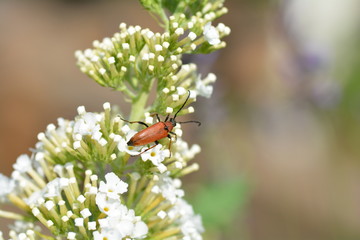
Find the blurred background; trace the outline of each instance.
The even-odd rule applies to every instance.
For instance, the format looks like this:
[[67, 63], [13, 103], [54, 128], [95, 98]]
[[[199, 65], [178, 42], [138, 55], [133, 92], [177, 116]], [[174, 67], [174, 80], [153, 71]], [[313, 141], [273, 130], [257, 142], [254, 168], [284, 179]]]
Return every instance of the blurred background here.
[[[186, 59], [198, 63], [202, 73], [215, 72], [218, 77], [212, 99], [199, 99], [195, 105], [196, 113], [190, 118], [202, 121], [201, 129], [186, 125], [183, 137], [191, 143], [199, 143], [204, 151], [195, 158], [201, 165], [201, 170], [186, 177], [183, 186], [187, 190], [186, 197], [194, 205], [195, 211], [201, 213], [206, 227], [205, 239], [214, 240], [227, 239], [264, 240], [353, 240], [360, 239], [360, 20], [360, 0], [284, 0], [280, 1], [244, 0], [227, 0], [225, 4], [229, 9], [229, 13], [218, 20], [231, 27], [233, 33], [225, 39], [228, 47], [214, 54]], [[0, 154], [1, 172], [9, 176], [12, 170], [12, 165], [20, 154], [27, 153], [36, 142], [37, 133], [43, 131], [49, 123], [55, 123], [58, 117], [73, 119], [78, 105], [85, 105], [88, 111], [101, 111], [103, 103], [107, 101], [120, 106], [128, 112], [129, 107], [118, 93], [101, 87], [78, 70], [73, 51], [90, 47], [93, 40], [111, 36], [117, 31], [120, 22], [148, 27], [155, 31], [161, 31], [154, 20], [145, 12], [137, 1], [113, 0], [29, 0], [25, 1], [0, 1]], [[0, 220], [0, 230], [5, 230], [7, 222]]]

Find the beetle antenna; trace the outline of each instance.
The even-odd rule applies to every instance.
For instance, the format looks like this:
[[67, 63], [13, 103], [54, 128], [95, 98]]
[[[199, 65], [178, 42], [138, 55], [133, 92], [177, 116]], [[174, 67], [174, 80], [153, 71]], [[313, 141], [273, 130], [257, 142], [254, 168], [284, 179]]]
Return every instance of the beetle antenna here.
[[174, 119], [175, 119], [177, 115], [183, 108], [187, 102], [190, 96], [190, 90], [188, 90], [189, 94], [186, 99], [182, 106], [181, 107], [176, 113], [173, 118]]
[[201, 124], [201, 122], [192, 120], [190, 121], [180, 122], [176, 122], [181, 124], [186, 123], [197, 123], [199, 127]]

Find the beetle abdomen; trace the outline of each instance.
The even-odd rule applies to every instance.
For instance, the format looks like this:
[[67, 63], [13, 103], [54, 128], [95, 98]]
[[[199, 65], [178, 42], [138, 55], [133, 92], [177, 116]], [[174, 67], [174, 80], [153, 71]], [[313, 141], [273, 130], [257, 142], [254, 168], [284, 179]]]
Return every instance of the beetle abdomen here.
[[147, 128], [142, 130], [137, 133], [128, 141], [127, 145], [130, 146], [139, 146], [148, 144], [156, 141], [166, 137], [168, 136], [168, 134], [173, 128], [172, 124], [169, 122], [159, 122]]

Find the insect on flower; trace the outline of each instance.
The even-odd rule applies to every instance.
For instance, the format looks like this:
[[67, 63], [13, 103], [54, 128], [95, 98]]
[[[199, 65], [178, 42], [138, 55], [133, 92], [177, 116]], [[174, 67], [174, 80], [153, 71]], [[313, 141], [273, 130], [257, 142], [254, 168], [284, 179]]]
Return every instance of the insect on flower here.
[[171, 146], [171, 134], [176, 137], [176, 133], [172, 132], [172, 130], [176, 125], [178, 123], [197, 123], [199, 127], [202, 122], [191, 120], [192, 121], [178, 122], [176, 120], [177, 114], [183, 109], [187, 102], [190, 96], [190, 91], [188, 90], [189, 94], [183, 104], [171, 119], [170, 114], [167, 115], [164, 121], [161, 121], [158, 114], [154, 114], [157, 118], [158, 122], [150, 126], [145, 123], [141, 121], [129, 121], [122, 118], [122, 120], [131, 124], [136, 123], [141, 124], [147, 127], [134, 135], [127, 143], [128, 146], [140, 146], [155, 142], [155, 144], [144, 151], [139, 154], [141, 154], [153, 148], [159, 144], [158, 140], [168, 137], [170, 139], [169, 148], [170, 150]]

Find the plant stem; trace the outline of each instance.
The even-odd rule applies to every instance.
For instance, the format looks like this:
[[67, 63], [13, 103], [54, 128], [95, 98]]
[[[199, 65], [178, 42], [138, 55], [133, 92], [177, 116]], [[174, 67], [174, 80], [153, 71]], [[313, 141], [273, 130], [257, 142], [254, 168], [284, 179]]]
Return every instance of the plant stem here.
[[139, 95], [134, 99], [133, 100], [132, 108], [129, 120], [132, 121], [137, 121], [143, 118], [145, 108], [148, 97], [148, 92], [146, 91], [141, 91]]
[[0, 217], [1, 217], [17, 220], [24, 220], [25, 217], [19, 214], [12, 212], [0, 210]]

